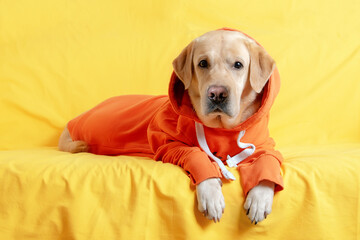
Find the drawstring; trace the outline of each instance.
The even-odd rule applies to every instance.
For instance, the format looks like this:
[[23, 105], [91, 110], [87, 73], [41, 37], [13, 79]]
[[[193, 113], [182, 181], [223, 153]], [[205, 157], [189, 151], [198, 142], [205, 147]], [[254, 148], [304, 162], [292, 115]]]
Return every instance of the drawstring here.
[[[195, 126], [198, 143], [204, 152], [217, 163], [222, 173], [225, 178], [231, 180], [235, 180], [235, 178], [232, 173], [228, 171], [222, 161], [213, 154], [210, 150], [207, 143], [205, 136], [204, 128], [202, 124], [195, 122]], [[229, 167], [235, 167], [242, 161], [254, 153], [255, 149], [254, 145], [250, 143], [243, 143], [239, 140], [245, 135], [245, 130], [244, 130], [240, 132], [237, 140], [237, 144], [239, 148], [243, 149], [243, 151], [232, 157], [231, 158], [228, 154], [226, 162]]]
[[254, 145], [250, 143], [244, 143], [240, 141], [241, 139], [245, 134], [245, 130], [244, 130], [240, 132], [237, 140], [237, 144], [239, 148], [243, 149], [243, 151], [236, 155], [232, 157], [231, 158], [228, 154], [226, 162], [228, 166], [231, 167], [237, 167], [238, 164], [254, 153], [255, 149], [255, 145]]

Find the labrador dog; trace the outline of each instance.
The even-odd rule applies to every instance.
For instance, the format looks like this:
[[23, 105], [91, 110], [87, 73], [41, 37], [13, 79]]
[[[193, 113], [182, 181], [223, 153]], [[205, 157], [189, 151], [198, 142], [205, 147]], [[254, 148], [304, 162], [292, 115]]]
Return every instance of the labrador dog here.
[[[240, 32], [234, 31], [217, 30], [205, 34], [192, 41], [173, 62], [174, 71], [183, 83], [188, 92], [194, 110], [199, 118], [206, 127], [230, 129], [234, 128], [256, 113], [262, 104], [263, 89], [275, 67], [275, 63], [268, 53], [253, 40]], [[196, 191], [199, 211], [203, 213], [208, 219], [218, 222], [221, 218], [225, 208], [224, 197], [221, 190], [223, 182], [218, 178], [209, 178], [196, 185]], [[256, 224], [264, 219], [271, 213], [275, 184], [267, 180], [263, 180], [248, 192], [244, 205], [245, 211], [249, 219]], [[66, 127], [59, 140], [59, 149], [73, 153], [89, 151], [87, 143], [83, 141], [74, 141]]]

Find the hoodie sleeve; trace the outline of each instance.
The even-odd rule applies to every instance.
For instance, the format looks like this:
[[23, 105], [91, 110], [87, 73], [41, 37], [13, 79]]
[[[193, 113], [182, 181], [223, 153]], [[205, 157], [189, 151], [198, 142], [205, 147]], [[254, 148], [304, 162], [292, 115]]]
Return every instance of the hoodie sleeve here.
[[215, 163], [211, 162], [207, 155], [197, 147], [193, 147], [191, 129], [193, 120], [180, 117], [166, 106], [161, 110], [159, 111], [151, 122], [148, 129], [148, 140], [153, 151], [155, 160], [160, 160], [165, 163], [171, 163], [182, 167], [188, 174], [193, 184], [197, 184], [209, 178], [221, 177], [221, 173], [219, 168]]
[[275, 191], [281, 191], [283, 188], [283, 180], [281, 174], [281, 169], [280, 167], [283, 160], [282, 154], [274, 149], [275, 143], [273, 139], [269, 135], [269, 131], [267, 126], [268, 120], [268, 114], [264, 119], [254, 126], [254, 130], [250, 130], [250, 134], [258, 136], [255, 143], [256, 149], [254, 153], [238, 166], [240, 172], [241, 178], [241, 182], [245, 195], [262, 180], [268, 180], [275, 183]]

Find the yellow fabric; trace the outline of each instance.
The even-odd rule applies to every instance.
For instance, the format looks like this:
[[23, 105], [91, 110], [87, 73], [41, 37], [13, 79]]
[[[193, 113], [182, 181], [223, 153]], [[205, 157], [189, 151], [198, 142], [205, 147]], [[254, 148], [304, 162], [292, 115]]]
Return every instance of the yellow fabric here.
[[[197, 209], [194, 192], [184, 171], [179, 167], [143, 158], [127, 157], [112, 157], [87, 154], [73, 154], [60, 152], [52, 148], [0, 152], [0, 175], [2, 179], [0, 187], [0, 239], [180, 239], [280, 239], [357, 239], [360, 235], [359, 228], [360, 144], [347, 144], [320, 148], [294, 147], [281, 149], [286, 160], [283, 165], [285, 190], [275, 195], [272, 213], [262, 222], [255, 226], [250, 223], [243, 208], [244, 199], [239, 180], [232, 183], [224, 183], [223, 190], [226, 205], [225, 212], [219, 224], [215, 224], [203, 217]], [[230, 169], [234, 176], [239, 179], [237, 170]]]
[[[0, 1], [0, 150], [0, 239], [220, 239], [360, 239], [360, 178], [360, 66], [360, 0], [315, 1], [262, 0], [248, 1], [165, 1], [68, 0], [58, 1]], [[141, 158], [96, 156], [88, 154], [73, 155], [56, 151], [55, 147], [59, 136], [67, 121], [107, 98], [123, 94], [165, 94], [172, 69], [171, 62], [191, 40], [205, 32], [222, 27], [240, 29], [260, 42], [275, 59], [282, 78], [282, 87], [271, 113], [270, 131], [285, 159], [283, 166], [285, 190], [275, 195], [272, 214], [262, 223], [252, 227], [242, 209], [243, 199], [239, 181], [223, 186], [226, 204], [225, 214], [220, 224], [212, 224], [197, 212], [194, 192], [185, 173], [178, 167]], [[240, 175], [232, 170], [238, 180]]]

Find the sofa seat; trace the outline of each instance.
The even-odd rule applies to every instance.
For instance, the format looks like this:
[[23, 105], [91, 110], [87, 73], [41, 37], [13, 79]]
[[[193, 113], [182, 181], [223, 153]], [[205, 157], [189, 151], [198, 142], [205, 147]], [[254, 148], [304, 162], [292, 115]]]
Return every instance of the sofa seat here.
[[282, 168], [285, 186], [284, 190], [275, 194], [273, 210], [266, 220], [256, 225], [251, 224], [243, 209], [244, 198], [237, 170], [230, 169], [237, 179], [233, 182], [224, 182], [223, 189], [226, 204], [225, 213], [220, 222], [216, 224], [208, 220], [197, 210], [195, 191], [184, 171], [178, 166], [157, 162], [147, 158], [122, 156], [100, 156], [87, 153], [73, 154], [58, 151], [55, 147], [22, 150], [0, 151], [0, 207], [0, 239], [195, 239], [260, 239], [267, 235], [273, 239], [358, 239], [360, 235], [360, 173], [360, 144], [335, 145], [292, 147], [280, 149], [285, 159]]

